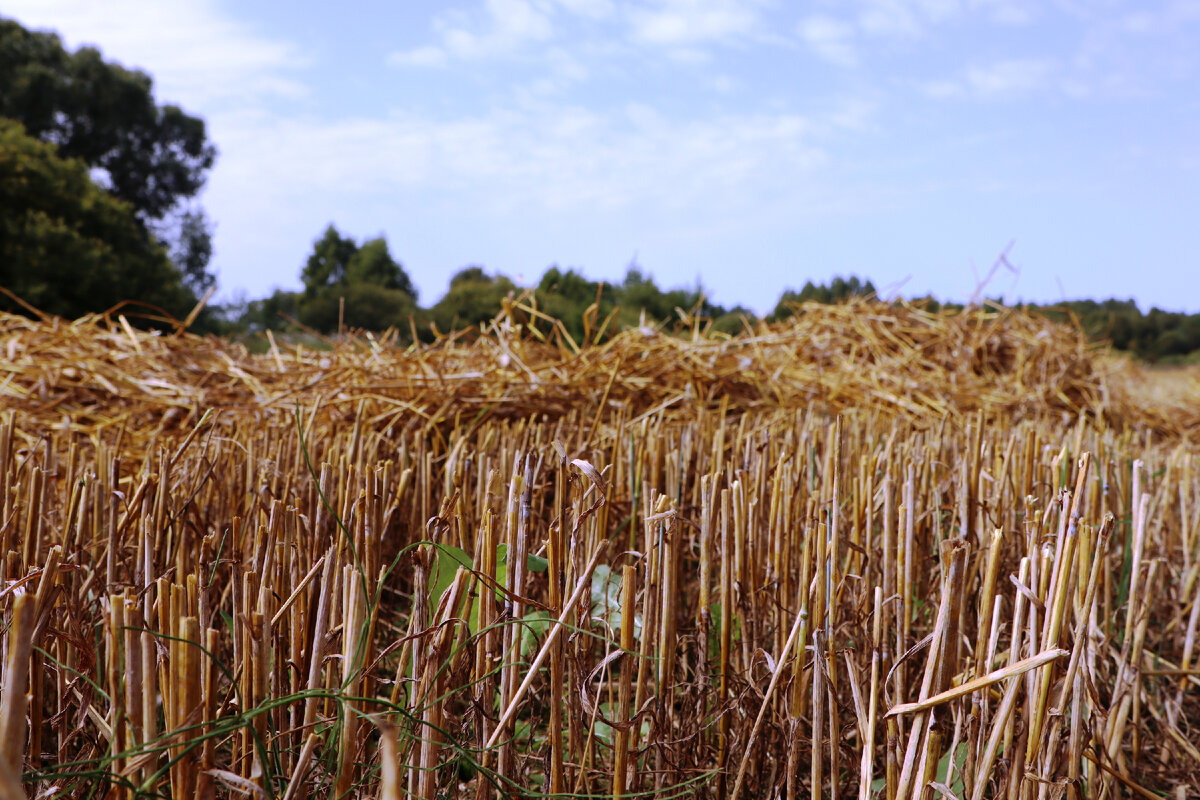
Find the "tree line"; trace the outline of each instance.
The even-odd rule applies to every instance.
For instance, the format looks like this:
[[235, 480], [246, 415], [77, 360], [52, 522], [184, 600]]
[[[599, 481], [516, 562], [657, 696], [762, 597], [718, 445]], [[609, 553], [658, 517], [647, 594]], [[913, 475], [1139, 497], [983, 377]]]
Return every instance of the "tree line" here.
[[[0, 310], [74, 317], [119, 309], [137, 324], [167, 326], [187, 317], [213, 288], [211, 223], [196, 198], [217, 156], [203, 120], [171, 104], [157, 103], [150, 75], [108, 61], [92, 46], [68, 51], [56, 34], [29, 30], [12, 20], [0, 18], [0, 288]], [[526, 323], [549, 330], [552, 317], [574, 341], [595, 340], [633, 326], [664, 328], [701, 323], [715, 331], [733, 334], [761, 321], [749, 308], [714, 304], [699, 284], [692, 288], [661, 288], [644, 268], [632, 263], [619, 282], [595, 281], [573, 268], [549, 267], [533, 287], [519, 287], [508, 277], [477, 265], [466, 265], [450, 278], [447, 292], [433, 304], [420, 306], [415, 286], [382, 237], [357, 241], [330, 224], [318, 237], [299, 273], [300, 291], [277, 290], [268, 297], [221, 307], [209, 304], [193, 321], [193, 331], [245, 337], [268, 329], [327, 334], [343, 329], [396, 330], [401, 341], [481, 326], [496, 316], [505, 303], [521, 296], [546, 316], [526, 314]], [[1054, 319], [1076, 318], [1090, 336], [1149, 361], [1200, 360], [1200, 316], [1152, 310], [1143, 314], [1132, 300], [1079, 301], [1027, 307]], [[778, 321], [801, 311], [804, 302], [831, 303], [876, 292], [873, 283], [852, 276], [784, 291], [766, 321]]]
[[753, 313], [744, 308], [725, 309], [708, 301], [702, 288], [663, 290], [636, 265], [630, 266], [620, 284], [591, 280], [575, 269], [548, 268], [536, 285], [523, 289], [508, 277], [477, 265], [464, 266], [451, 277], [446, 293], [432, 305], [420, 307], [415, 288], [401, 264], [392, 257], [384, 237], [357, 242], [330, 224], [318, 239], [300, 271], [301, 291], [276, 290], [269, 296], [226, 311], [226, 320], [234, 333], [253, 333], [268, 329], [326, 334], [342, 329], [397, 330], [399, 338], [431, 340], [439, 334], [482, 326], [500, 314], [504, 304], [523, 298], [543, 316], [526, 314], [526, 323], [549, 330], [548, 318], [557, 319], [576, 343], [635, 325], [669, 326], [684, 314], [698, 315], [712, 321], [717, 328], [733, 332], [741, 328], [743, 319], [753, 319]]
[[[806, 282], [800, 289], [785, 289], [771, 312], [762, 318], [744, 306], [725, 307], [710, 300], [702, 287], [662, 289], [642, 266], [631, 264], [620, 282], [593, 281], [577, 270], [550, 266], [533, 286], [522, 288], [502, 274], [495, 274], [478, 265], [465, 266], [450, 278], [446, 293], [436, 303], [423, 307], [417, 303], [417, 293], [402, 266], [389, 253], [386, 241], [380, 237], [358, 244], [330, 225], [313, 244], [313, 250], [300, 272], [302, 291], [278, 290], [270, 296], [226, 311], [230, 332], [245, 334], [269, 329], [327, 334], [342, 328], [371, 330], [396, 329], [400, 340], [431, 339], [440, 333], [481, 326], [498, 316], [505, 302], [524, 295], [540, 312], [559, 321], [575, 343], [602, 338], [628, 328], [649, 326], [669, 330], [701, 322], [711, 331], [733, 335], [760, 322], [778, 322], [803, 311], [804, 303], [839, 303], [855, 297], [875, 296], [878, 291], [870, 279], [837, 276], [827, 283]], [[1200, 360], [1200, 314], [1171, 313], [1154, 307], [1144, 314], [1133, 300], [1073, 300], [1050, 304], [1017, 303], [1018, 307], [1060, 322], [1077, 322], [1090, 338], [1149, 362], [1173, 363]], [[927, 297], [912, 300], [931, 310], [960, 309], [964, 306]], [[527, 323], [549, 329], [549, 325], [527, 316]]]

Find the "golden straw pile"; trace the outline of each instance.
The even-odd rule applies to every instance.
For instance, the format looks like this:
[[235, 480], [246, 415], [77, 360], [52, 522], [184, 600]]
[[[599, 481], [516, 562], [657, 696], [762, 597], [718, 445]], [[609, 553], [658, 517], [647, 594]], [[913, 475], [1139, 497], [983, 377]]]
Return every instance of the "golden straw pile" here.
[[555, 329], [550, 337], [531, 334], [526, 323], [538, 313], [528, 305], [511, 306], [480, 337], [444, 337], [434, 345], [400, 348], [371, 335], [328, 343], [329, 349], [280, 346], [272, 336], [268, 356], [250, 356], [243, 348], [218, 339], [138, 333], [124, 321], [107, 325], [94, 318], [44, 323], [0, 314], [0, 331], [8, 361], [2, 386], [6, 402], [43, 426], [64, 426], [88, 434], [114, 426], [185, 425], [209, 407], [270, 416], [290, 416], [296, 404], [350, 416], [365, 407], [374, 425], [414, 417], [439, 424], [460, 415], [556, 418], [585, 406], [604, 418], [626, 408], [635, 415], [673, 406], [686, 417], [699, 407], [716, 408], [724, 402], [735, 412], [816, 407], [832, 413], [852, 408], [877, 410], [918, 423], [977, 410], [1018, 420], [1061, 413], [1107, 415], [1114, 424], [1147, 425], [1174, 435], [1200, 430], [1200, 412], [1183, 402], [1164, 415], [1161, 402], [1137, 402], [1137, 369], [1102, 357], [1077, 329], [1009, 310], [934, 314], [909, 306], [858, 300], [838, 307], [810, 304], [790, 320], [733, 337], [667, 335], [652, 328], [626, 330], [600, 345], [582, 346]]
[[599, 344], [577, 341], [525, 300], [514, 300], [487, 329], [405, 349], [389, 335], [338, 339], [322, 350], [270, 338], [265, 356], [219, 340], [138, 332], [124, 320], [37, 321], [0, 316], [0, 602], [4, 623], [0, 684], [0, 795], [128, 797], [706, 797], [1013, 798], [1191, 797], [1200, 791], [1200, 479], [1193, 440], [1200, 427], [1187, 382], [1158, 394], [1134, 368], [1090, 347], [1078, 330], [998, 308], [934, 314], [906, 305], [807, 306], [789, 322], [719, 338], [685, 317], [683, 333], [630, 329]]

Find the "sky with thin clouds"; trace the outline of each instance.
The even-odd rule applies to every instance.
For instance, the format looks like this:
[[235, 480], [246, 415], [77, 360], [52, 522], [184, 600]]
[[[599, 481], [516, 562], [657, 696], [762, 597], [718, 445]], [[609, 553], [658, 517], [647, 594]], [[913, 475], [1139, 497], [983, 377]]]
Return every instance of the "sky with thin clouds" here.
[[[848, 274], [872, 279], [885, 293], [967, 300], [990, 274], [984, 294], [1008, 299], [1135, 298], [1143, 308], [1200, 311], [1200, 0], [519, 0], [238, 3], [217, 0], [7, 0], [0, 12], [31, 28], [56, 30], [70, 48], [92, 43], [109, 59], [150, 73], [157, 97], [204, 118], [220, 154], [200, 201], [216, 224], [214, 261], [224, 301], [299, 287], [299, 271], [314, 241], [329, 223], [359, 240], [384, 234], [428, 305], [440, 298], [456, 270], [475, 263], [529, 285], [553, 264], [617, 282], [634, 260], [664, 288], [702, 284], [715, 302], [769, 312], [783, 289]], [[1011, 268], [990, 269], [1005, 248]]]

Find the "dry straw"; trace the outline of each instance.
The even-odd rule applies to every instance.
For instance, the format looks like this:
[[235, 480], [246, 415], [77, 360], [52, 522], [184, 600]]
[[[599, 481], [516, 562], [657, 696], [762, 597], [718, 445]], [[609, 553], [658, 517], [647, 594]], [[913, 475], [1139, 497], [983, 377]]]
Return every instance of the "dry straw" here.
[[1200, 601], [1200, 487], [1191, 440], [1199, 429], [1197, 410], [1137, 393], [1130, 368], [1089, 347], [1079, 331], [1007, 310], [933, 314], [905, 305], [808, 306], [790, 322], [717, 338], [695, 321], [678, 334], [632, 329], [597, 344], [573, 341], [524, 298], [484, 330], [403, 349], [388, 336], [342, 339], [319, 351], [273, 339], [265, 357], [216, 340], [140, 333], [120, 320], [40, 321], [0, 317], [6, 372], [0, 379], [0, 604], [5, 620], [0, 698], [0, 791], [4, 796], [343, 797], [641, 796], [922, 798], [1188, 796], [1200, 790]]

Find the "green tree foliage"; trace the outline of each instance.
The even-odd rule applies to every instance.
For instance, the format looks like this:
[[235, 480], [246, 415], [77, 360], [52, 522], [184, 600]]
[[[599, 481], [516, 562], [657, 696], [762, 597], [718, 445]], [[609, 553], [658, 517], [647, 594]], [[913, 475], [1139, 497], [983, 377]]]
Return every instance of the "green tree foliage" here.
[[814, 302], [828, 304], [841, 302], [852, 297], [872, 295], [876, 294], [876, 289], [870, 280], [864, 282], [854, 275], [848, 279], [837, 275], [828, 286], [807, 281], [799, 293], [791, 289], [785, 290], [768, 318], [773, 321], [778, 321], [794, 315], [800, 305], [806, 302]]
[[1076, 319], [1091, 339], [1110, 342], [1115, 350], [1128, 352], [1145, 361], [1171, 363], [1195, 359], [1200, 352], [1200, 315], [1169, 312], [1153, 307], [1144, 315], [1132, 299], [1126, 300], [1109, 299], [1102, 301], [1085, 300], [1067, 301], [1052, 305], [1029, 305], [1028, 309], [1060, 321]]
[[517, 291], [515, 284], [505, 275], [490, 276], [481, 266], [470, 266], [461, 270], [451, 278], [447, 293], [431, 309], [432, 320], [440, 331], [446, 332], [472, 326], [481, 326], [496, 317], [501, 310], [504, 298]]
[[[352, 239], [344, 236], [331, 224], [313, 246], [313, 250], [301, 271], [301, 279], [305, 287], [296, 309], [298, 321], [318, 331], [331, 332], [338, 329], [339, 320], [347, 327], [380, 330], [390, 327], [405, 329], [416, 310], [416, 290], [403, 268], [390, 254], [386, 240], [381, 237], [365, 241], [361, 246]], [[276, 321], [264, 317], [262, 321], [268, 328], [278, 325]], [[281, 306], [286, 303], [281, 295], [275, 304]]]
[[411, 295], [400, 290], [385, 288], [369, 283], [349, 283], [324, 290], [311, 299], [305, 298], [299, 307], [299, 319], [303, 324], [320, 332], [334, 332], [338, 330], [339, 319], [346, 328], [380, 331], [389, 328], [397, 328], [402, 333], [407, 332], [409, 319], [416, 313], [417, 307]]
[[560, 304], [568, 308], [585, 308], [594, 302], [612, 302], [614, 298], [612, 287], [606, 284], [588, 279], [581, 273], [573, 269], [568, 269], [564, 272], [557, 266], [551, 266], [543, 275], [535, 291], [539, 295], [539, 299], [544, 298], [553, 304]]
[[288, 320], [298, 320], [300, 305], [304, 297], [302, 293], [276, 289], [272, 294], [265, 298], [249, 301], [241, 315], [235, 322], [235, 327], [251, 332], [256, 332], [268, 329], [277, 330], [286, 328], [292, 323]]
[[305, 295], [310, 298], [330, 289], [335, 289], [355, 284], [368, 284], [382, 288], [404, 292], [415, 300], [416, 290], [401, 265], [391, 257], [385, 237], [365, 241], [360, 247], [353, 239], [341, 235], [334, 225], [330, 224], [320, 238], [314, 242], [313, 249], [301, 272], [301, 279], [305, 287]]
[[[307, 289], [302, 293], [276, 291], [270, 298], [249, 303], [243, 321], [253, 329], [284, 325], [283, 313], [323, 332], [336, 329], [339, 297], [346, 297], [345, 325], [375, 330], [395, 326], [404, 331], [410, 317], [433, 323], [442, 332], [482, 325], [499, 314], [504, 298], [520, 291], [508, 277], [490, 274], [481, 266], [466, 266], [451, 278], [447, 293], [426, 312], [416, 307], [412, 296], [398, 287], [412, 284], [388, 254], [381, 238], [359, 246], [330, 226], [315, 245], [302, 274]], [[634, 263], [619, 284], [591, 280], [578, 270], [549, 267], [532, 291], [539, 309], [560, 321], [577, 344], [598, 339], [596, 330], [616, 308], [618, 313], [603, 335], [645, 323], [669, 331], [676, 330], [681, 320], [677, 308], [693, 318], [711, 321], [710, 331], [734, 336], [759, 321], [753, 312], [739, 305], [729, 310], [705, 300], [702, 288], [661, 290], [650, 275]], [[1023, 307], [1063, 322], [1076, 318], [1094, 340], [1111, 342], [1113, 347], [1149, 361], [1175, 362], [1200, 359], [1200, 316], [1167, 312], [1156, 308], [1143, 315], [1132, 300], [1083, 301]], [[871, 280], [836, 277], [826, 286], [808, 281], [800, 291], [785, 290], [770, 319], [781, 319], [796, 313], [801, 302], [833, 303], [877, 293]], [[926, 297], [907, 301], [931, 311], [962, 309], [962, 305]], [[548, 334], [551, 326], [543, 320], [526, 320]]]
[[[0, 283], [40, 310], [71, 318], [112, 307], [127, 299], [155, 305], [180, 319], [186, 315], [194, 301], [159, 243], [137, 222], [132, 207], [100, 190], [90, 179], [86, 165], [78, 160], [61, 158], [54, 147], [27, 136], [19, 122], [0, 119]], [[6, 311], [18, 310], [6, 297], [2, 302]]]
[[711, 332], [734, 336], [744, 332], [748, 329], [752, 329], [758, 320], [757, 315], [751, 309], [738, 305], [715, 316], [712, 323]]
[[181, 273], [184, 284], [197, 296], [201, 296], [216, 284], [215, 276], [206, 268], [211, 260], [213, 252], [211, 228], [203, 211], [198, 209], [190, 209], [181, 215], [179, 227], [179, 234], [171, 250], [171, 258]]
[[0, 20], [0, 73], [6, 76], [0, 87], [0, 115], [21, 121], [31, 136], [55, 144], [62, 156], [80, 159], [90, 167], [104, 170], [112, 194], [130, 204], [138, 214], [158, 220], [182, 199], [194, 196], [204, 183], [204, 174], [215, 160], [215, 148], [207, 142], [204, 122], [173, 105], [156, 106], [152, 92], [152, 80], [147, 74], [104, 61], [96, 48], [84, 47], [72, 53], [65, 50], [56, 34], [30, 31], [11, 20]]
[[366, 241], [349, 260], [346, 268], [345, 283], [349, 285], [370, 285], [407, 294], [415, 303], [417, 292], [410, 279], [399, 263], [394, 260], [390, 254], [386, 240], [381, 237]]
[[207, 139], [205, 123], [174, 105], [156, 105], [151, 76], [104, 60], [98, 50], [86, 46], [72, 53], [64, 49], [58, 35], [28, 30], [15, 21], [0, 18], [0, 116], [20, 121], [30, 136], [57, 147], [60, 156], [82, 160], [97, 181], [114, 196], [127, 203], [143, 226], [165, 238], [177, 237], [171, 251], [192, 288], [211, 285], [212, 277], [204, 269], [211, 254], [210, 229], [202, 212], [187, 209], [178, 219], [169, 219], [187, 199], [195, 197], [215, 159], [216, 150]]
[[[635, 264], [631, 263], [622, 282], [616, 285], [592, 281], [573, 269], [563, 271], [553, 266], [544, 273], [535, 291], [540, 309], [561, 320], [576, 343], [582, 341], [590, 325], [592, 339], [596, 336], [595, 328], [601, 327], [612, 312], [617, 309], [616, 321], [603, 331], [604, 335], [611, 335], [624, 328], [645, 324], [657, 328], [673, 329], [683, 321], [679, 312], [705, 319], [714, 320], [728, 314], [727, 310], [708, 301], [702, 288], [661, 290], [651, 276]], [[722, 330], [740, 330], [742, 326], [740, 315], [722, 321]], [[590, 309], [591, 316], [586, 325], [584, 316]]]
[[327, 287], [344, 284], [347, 265], [358, 249], [353, 239], [342, 236], [331, 223], [322, 236], [314, 242], [313, 251], [308, 258], [301, 272], [301, 279], [305, 288], [305, 295], [311, 298]]
[[[1154, 307], [1144, 315], [1133, 300], [1108, 299], [1103, 301], [1087, 300], [1066, 301], [1054, 304], [1017, 304], [1022, 308], [1060, 322], [1077, 321], [1091, 340], [1111, 344], [1115, 350], [1127, 352], [1147, 362], [1175, 363], [1200, 359], [1200, 314], [1172, 313]], [[846, 279], [838, 277], [827, 286], [807, 282], [801, 292], [785, 291], [769, 319], [775, 320], [785, 318], [796, 312], [798, 304], [808, 301], [827, 303], [839, 302], [851, 296], [871, 294], [876, 290], [870, 281], [860, 281], [856, 276]], [[961, 304], [941, 302], [931, 296], [907, 301], [931, 312], [961, 309]]]
[[[589, 332], [590, 324], [585, 321], [585, 315], [592, 304], [598, 304], [594, 318], [595, 322], [603, 321], [616, 305], [613, 288], [607, 284], [587, 279], [583, 274], [573, 269], [562, 270], [556, 266], [551, 266], [543, 275], [534, 293], [539, 309], [562, 322], [567, 331], [576, 343], [583, 343]], [[548, 326], [538, 323], [539, 327], [545, 330]]]
[[639, 325], [643, 317], [652, 324], [668, 322], [675, 317], [675, 309], [679, 307], [688, 308], [694, 304], [695, 299], [691, 294], [681, 290], [663, 292], [656, 284], [652, 276], [644, 273], [638, 265], [634, 264], [628, 267], [626, 274], [616, 293], [621, 310], [619, 319], [624, 326]]

